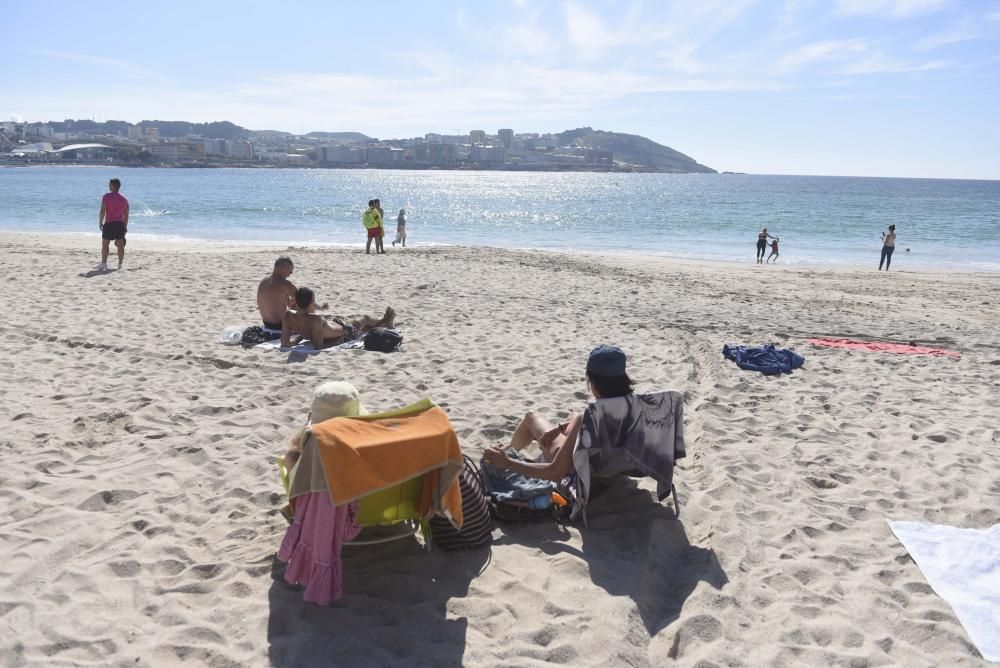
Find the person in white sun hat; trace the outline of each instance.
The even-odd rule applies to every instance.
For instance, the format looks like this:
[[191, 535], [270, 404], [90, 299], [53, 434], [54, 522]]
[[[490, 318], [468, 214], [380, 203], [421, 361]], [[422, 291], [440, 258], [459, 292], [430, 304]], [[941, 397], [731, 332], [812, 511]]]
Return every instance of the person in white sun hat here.
[[354, 385], [345, 381], [327, 381], [314, 388], [311, 406], [306, 426], [300, 428], [295, 431], [290, 439], [289, 447], [284, 456], [284, 461], [289, 472], [297, 462], [301, 454], [305, 433], [309, 425], [315, 424], [338, 417], [354, 417], [360, 415], [365, 415], [369, 414], [360, 401], [360, 393]]

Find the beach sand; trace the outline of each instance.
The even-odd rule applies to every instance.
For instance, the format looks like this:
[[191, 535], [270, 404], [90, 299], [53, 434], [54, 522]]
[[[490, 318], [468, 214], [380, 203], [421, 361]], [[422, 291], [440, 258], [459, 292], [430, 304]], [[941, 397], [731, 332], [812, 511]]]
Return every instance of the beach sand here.
[[[1000, 274], [919, 272], [865, 270], [697, 263], [662, 259], [461, 248], [389, 248], [385, 257], [344, 249], [242, 247], [130, 239], [125, 271], [87, 277], [97, 260], [97, 237], [0, 234], [5, 309], [0, 328], [0, 419], [7, 425], [0, 439], [0, 661], [1, 665], [511, 665], [982, 665], [950, 607], [933, 592], [886, 524], [890, 518], [984, 528], [1000, 521]], [[652, 483], [621, 481], [591, 503], [590, 527], [500, 524], [491, 551], [424, 554], [415, 539], [379, 547], [345, 549], [345, 597], [328, 609], [301, 603], [301, 591], [284, 584], [275, 554], [285, 529], [274, 459], [306, 416], [311, 391], [321, 380], [346, 379], [357, 385], [371, 410], [389, 409], [428, 395], [446, 409], [468, 455], [508, 439], [520, 415], [532, 408], [558, 420], [586, 406], [585, 354], [599, 342], [621, 345], [640, 391], [671, 388], [685, 392], [688, 453], [674, 476], [682, 502], [680, 522], [651, 496]], [[295, 259], [294, 283], [312, 287], [338, 314], [380, 313], [387, 303], [397, 307], [405, 351], [394, 355], [342, 350], [302, 359], [218, 344], [223, 327], [256, 322], [254, 288], [280, 253]], [[772, 378], [741, 370], [721, 357], [722, 345], [771, 343], [805, 354], [806, 366], [790, 375]], [[809, 336], [857, 336], [934, 345], [961, 352], [961, 360], [815, 348], [804, 341]]]

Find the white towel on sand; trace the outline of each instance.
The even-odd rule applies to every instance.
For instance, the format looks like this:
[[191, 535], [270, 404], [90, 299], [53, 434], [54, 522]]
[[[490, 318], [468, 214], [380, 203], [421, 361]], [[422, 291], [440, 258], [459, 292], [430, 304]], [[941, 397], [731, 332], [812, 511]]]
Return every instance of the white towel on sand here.
[[919, 522], [890, 522], [890, 528], [909, 553], [935, 592], [950, 605], [975, 646], [987, 661], [1000, 662], [1000, 524], [984, 530], [959, 528]]
[[332, 347], [324, 348], [318, 350], [314, 348], [312, 343], [307, 340], [289, 348], [282, 349], [280, 339], [261, 343], [254, 347], [255, 349], [266, 350], [282, 350], [286, 352], [308, 354], [313, 354], [339, 350], [364, 348], [363, 338], [358, 338]]

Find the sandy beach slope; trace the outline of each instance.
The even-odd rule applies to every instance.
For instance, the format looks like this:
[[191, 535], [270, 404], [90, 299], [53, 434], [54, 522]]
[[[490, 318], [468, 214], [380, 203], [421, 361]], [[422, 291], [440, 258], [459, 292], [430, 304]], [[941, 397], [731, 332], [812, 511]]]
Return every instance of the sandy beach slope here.
[[[0, 234], [4, 314], [0, 330], [0, 665], [223, 666], [276, 665], [665, 666], [851, 665], [970, 666], [983, 664], [948, 605], [935, 595], [885, 523], [888, 518], [984, 528], [1000, 520], [1000, 274], [929, 273], [895, 272], [683, 263], [659, 259], [456, 248], [390, 250], [384, 258], [344, 249], [243, 248], [130, 240], [125, 272], [87, 276], [96, 259], [97, 238]], [[585, 353], [598, 342], [622, 345], [640, 390], [674, 388], [685, 392], [689, 456], [676, 473], [683, 504], [681, 520], [651, 499], [652, 484], [623, 481], [592, 502], [590, 526], [502, 525], [491, 552], [423, 555], [416, 541], [345, 552], [346, 596], [330, 609], [301, 604], [301, 592], [284, 584], [274, 555], [285, 527], [273, 461], [288, 435], [305, 420], [309, 393], [323, 379], [350, 379], [375, 411], [428, 396], [445, 406], [468, 454], [505, 440], [529, 407], [558, 419], [585, 406]], [[216, 343], [224, 326], [255, 322], [254, 288], [281, 252], [294, 257], [296, 285], [311, 286], [341, 314], [378, 313], [387, 303], [397, 307], [406, 350], [390, 355], [344, 350], [290, 363], [286, 354], [242, 350]], [[789, 377], [761, 377], [722, 359], [724, 342], [789, 346], [806, 356], [806, 366]], [[913, 341], [960, 351], [961, 360], [816, 349], [803, 340], [816, 334]]]

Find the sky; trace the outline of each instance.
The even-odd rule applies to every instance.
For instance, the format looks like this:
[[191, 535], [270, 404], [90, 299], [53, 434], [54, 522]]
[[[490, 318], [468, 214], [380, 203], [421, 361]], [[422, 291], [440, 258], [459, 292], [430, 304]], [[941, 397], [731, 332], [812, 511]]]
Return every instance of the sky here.
[[3, 0], [5, 34], [0, 43], [0, 120], [44, 121], [61, 119], [230, 121], [255, 130], [356, 131], [385, 139], [511, 127], [517, 132], [555, 132], [583, 126], [642, 135], [676, 149], [717, 170], [759, 173], [1000, 179], [1000, 0], [658, 0], [625, 2], [512, 0], [339, 3], [324, 1], [187, 1], [98, 4], [41, 0]]

